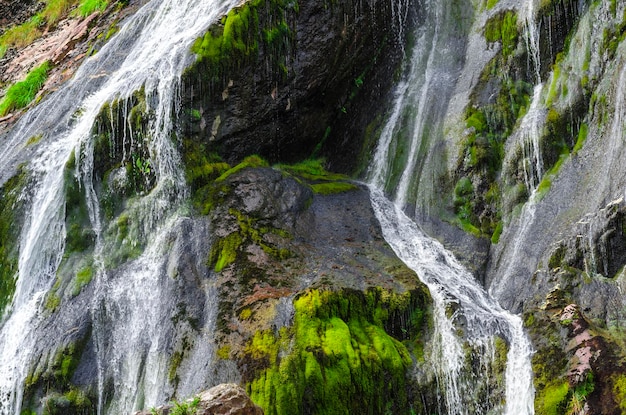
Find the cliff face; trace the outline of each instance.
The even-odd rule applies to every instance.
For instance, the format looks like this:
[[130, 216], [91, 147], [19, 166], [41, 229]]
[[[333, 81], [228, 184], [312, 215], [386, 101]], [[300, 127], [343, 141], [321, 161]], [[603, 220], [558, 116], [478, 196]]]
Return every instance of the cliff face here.
[[[218, 21], [192, 46], [199, 56], [182, 77], [175, 139], [188, 185], [182, 192], [187, 200], [169, 224], [162, 224], [163, 207], [145, 211], [161, 184], [148, 137], [154, 117], [151, 98], [142, 88], [126, 98], [106, 103], [93, 125], [93, 169], [87, 178], [80, 174], [86, 155], [77, 147], [63, 167], [62, 194], [63, 254], [41, 303], [28, 352], [18, 371], [23, 382], [1, 402], [13, 405], [11, 393], [18, 393], [22, 412], [65, 413], [122, 412], [193, 395], [214, 383], [232, 381], [241, 384], [266, 413], [322, 412], [333, 409], [407, 412], [412, 408], [438, 408], [434, 373], [423, 360], [430, 332], [430, 298], [426, 289], [385, 243], [369, 203], [368, 190], [344, 176], [327, 172], [320, 157], [327, 154], [339, 170], [354, 171], [359, 158], [343, 156], [362, 152], [363, 141], [349, 139], [355, 131], [365, 131], [369, 116], [384, 109], [378, 103], [387, 98], [402, 58], [397, 24], [412, 25], [417, 10], [408, 4], [400, 22], [393, 18], [398, 11], [385, 2], [296, 3], [257, 0], [237, 7]], [[3, 168], [2, 218], [3, 309], [8, 310], [16, 290], [15, 273], [19, 266], [20, 243], [11, 243], [30, 222], [20, 216], [34, 206], [32, 198], [16, 199], [34, 179], [27, 163], [55, 137], [45, 132], [31, 139], [13, 134], [20, 129], [20, 109], [15, 107], [3, 120], [5, 131], [17, 140]], [[50, 79], [86, 56], [136, 4], [110, 6], [83, 19], [70, 16], [69, 25], [83, 26], [86, 30], [49, 69]], [[29, 52], [17, 47], [9, 49], [3, 64], [7, 68]], [[27, 162], [20, 174], [12, 177], [18, 160]], [[50, 92], [51, 83], [43, 85], [40, 99]], [[418, 378], [409, 375], [416, 366], [424, 374]], [[101, 222], [93, 220], [94, 199]], [[311, 157], [307, 163], [293, 163]]]
[[[626, 80], [626, 6], [617, 1], [479, 1], [427, 2], [253, 0], [235, 7], [213, 24], [191, 47], [195, 55], [182, 77], [173, 122], [175, 147], [184, 173], [183, 201], [173, 217], [145, 207], [161, 187], [150, 142], [150, 129], [155, 120], [154, 98], [140, 88], [124, 99], [107, 102], [93, 124], [93, 171], [88, 181], [77, 171], [86, 156], [76, 153], [64, 164], [63, 254], [42, 300], [31, 352], [24, 361], [22, 408], [47, 413], [75, 413], [143, 407], [145, 403], [189, 396], [214, 383], [231, 381], [241, 384], [266, 413], [323, 413], [339, 409], [346, 413], [445, 412], [433, 369], [425, 359], [432, 347], [432, 302], [426, 289], [385, 243], [364, 187], [325, 168], [363, 179], [377, 141], [392, 130], [386, 192], [399, 193], [402, 171], [408, 168], [411, 179], [403, 207], [463, 260], [504, 307], [522, 314], [534, 347], [536, 414], [620, 414], [626, 401], [624, 264], [626, 258], [624, 133]], [[2, 54], [2, 100], [13, 84], [47, 61], [52, 62], [31, 107], [65, 82], [84, 58], [94, 54], [142, 3], [133, 1], [108, 4], [82, 18], [70, 12], [80, 5], [72, 1], [61, 20], [40, 22], [41, 38], [29, 46], [10, 45]], [[0, 208], [0, 309], [10, 308], [20, 256], [20, 232], [30, 223], [24, 218], [35, 200], [28, 187], [38, 179], [28, 163], [54, 141], [47, 133], [2, 144]], [[1, 30], [43, 16], [46, 4], [0, 1]], [[0, 131], [7, 136], [19, 129], [20, 108], [13, 107], [0, 117]], [[503, 367], [496, 370], [486, 400], [501, 401]], [[500, 342], [493, 353], [502, 362], [507, 346]], [[411, 143], [417, 141], [415, 162], [410, 163]], [[168, 219], [165, 232], [150, 225]], [[102, 223], [93, 220], [94, 200]], [[468, 360], [466, 370], [479, 370]]]

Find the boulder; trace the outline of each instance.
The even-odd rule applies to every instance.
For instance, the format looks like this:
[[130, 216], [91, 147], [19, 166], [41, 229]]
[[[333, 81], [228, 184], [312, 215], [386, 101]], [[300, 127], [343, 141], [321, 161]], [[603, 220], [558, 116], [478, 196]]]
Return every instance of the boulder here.
[[190, 400], [180, 404], [169, 404], [156, 408], [135, 413], [135, 415], [152, 415], [156, 413], [160, 415], [167, 415], [173, 412], [171, 410], [177, 406], [186, 406], [192, 409], [192, 413], [199, 415], [263, 415], [263, 410], [254, 404], [244, 390], [238, 385], [231, 383], [217, 385], [210, 389], [200, 393], [194, 400]]

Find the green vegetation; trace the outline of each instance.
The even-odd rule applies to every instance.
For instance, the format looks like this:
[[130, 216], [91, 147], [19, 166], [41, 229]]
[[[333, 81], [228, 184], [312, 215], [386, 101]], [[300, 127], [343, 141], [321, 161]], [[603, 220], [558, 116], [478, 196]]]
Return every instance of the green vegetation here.
[[291, 257], [292, 253], [288, 249], [276, 247], [271, 243], [266, 240], [265, 235], [269, 234], [273, 234], [285, 239], [291, 238], [289, 234], [283, 230], [259, 225], [256, 220], [236, 210], [231, 208], [228, 213], [237, 219], [238, 230], [224, 237], [217, 240], [212, 246], [209, 258], [209, 264], [216, 272], [220, 272], [227, 266], [235, 262], [239, 253], [243, 251], [242, 247], [252, 243], [257, 245], [267, 254], [271, 257], [277, 259], [285, 259]]
[[196, 397], [190, 401], [180, 402], [173, 402], [173, 407], [168, 414], [172, 415], [196, 415], [200, 401], [199, 397]]
[[15, 286], [18, 269], [19, 239], [21, 223], [20, 219], [22, 202], [21, 194], [27, 183], [27, 172], [23, 164], [19, 168], [17, 173], [4, 184], [0, 190], [0, 318], [11, 301], [15, 290]]
[[44, 62], [43, 64], [29, 72], [27, 76], [24, 80], [9, 87], [4, 98], [0, 103], [0, 117], [5, 115], [12, 111], [20, 109], [25, 107], [32, 102], [46, 80], [51, 66], [50, 62]]
[[312, 184], [311, 188], [316, 194], [327, 195], [341, 193], [352, 190], [356, 190], [359, 188], [355, 184], [346, 182], [331, 182], [325, 183]]
[[[501, 220], [500, 206], [501, 202], [500, 191], [497, 181], [504, 157], [504, 144], [516, 125], [517, 120], [524, 115], [529, 104], [530, 85], [524, 82], [505, 78], [500, 80], [500, 87], [495, 102], [478, 107], [471, 106], [466, 109], [465, 120], [469, 133], [462, 143], [461, 166], [459, 181], [465, 181], [459, 188], [459, 182], [455, 186], [453, 204], [459, 223], [463, 229], [477, 236], [484, 235], [492, 238]], [[498, 72], [495, 68], [503, 63], [496, 60], [491, 62], [492, 68], [488, 71]], [[474, 184], [472, 190], [466, 186], [469, 182]], [[485, 72], [483, 76], [492, 77]]]
[[[78, 366], [85, 347], [90, 336], [90, 332], [86, 331], [83, 337], [60, 348], [46, 361], [41, 361], [36, 364], [25, 380], [25, 387], [23, 400], [25, 409], [30, 410], [41, 407], [42, 414], [52, 415], [73, 414], [87, 414], [96, 412], [95, 404], [97, 400], [86, 391], [79, 388], [71, 382], [72, 378]], [[46, 396], [41, 399], [42, 394]]]
[[74, 152], [66, 164], [64, 173], [65, 179], [66, 215], [66, 229], [65, 256], [69, 255], [74, 252], [81, 253], [91, 248], [95, 245], [95, 234], [90, 227], [90, 223], [88, 209], [86, 203], [85, 187], [79, 184], [79, 179], [76, 175], [76, 157]]
[[84, 287], [90, 283], [93, 277], [93, 268], [90, 266], [86, 266], [88, 267], [83, 268], [76, 273], [76, 278], [75, 278], [73, 291], [72, 293], [74, 296], [79, 294], [83, 287]]
[[292, 165], [279, 164], [274, 167], [292, 176], [302, 183], [309, 184], [314, 193], [324, 195], [336, 194], [358, 189], [358, 186], [349, 181], [349, 177], [341, 174], [337, 174], [329, 172], [324, 167], [325, 161], [322, 157], [315, 159], [308, 159]]
[[498, 1], [499, 0], [486, 0], [486, 6], [487, 10], [490, 10], [497, 5]]
[[62, 18], [66, 17], [69, 10], [76, 4], [78, 0], [44, 0], [45, 6], [43, 10], [35, 15], [25, 23], [10, 28], [0, 36], [0, 58], [2, 58], [9, 47], [23, 47], [31, 43], [42, 35], [47, 30], [55, 26]]
[[92, 402], [84, 391], [76, 388], [73, 388], [63, 394], [53, 392], [48, 394], [42, 401], [43, 407], [42, 415], [63, 415], [68, 413], [83, 414], [92, 413], [95, 409]]
[[586, 123], [582, 123], [579, 129], [579, 130], [576, 142], [572, 150], [572, 153], [575, 154], [581, 149], [585, 142], [587, 138], [588, 134], [588, 126]]
[[255, 373], [247, 388], [251, 398], [269, 414], [329, 413], [338, 414], [361, 413], [409, 413], [413, 404], [419, 406], [421, 402], [412, 402], [407, 391], [406, 370], [412, 366], [411, 349], [415, 349], [424, 326], [424, 306], [427, 299], [425, 294], [418, 292], [398, 294], [380, 289], [371, 289], [365, 292], [346, 290], [335, 292], [311, 290], [302, 294], [294, 300], [295, 315], [293, 328], [283, 328], [277, 333], [270, 331], [257, 332], [246, 348], [247, 357], [254, 361]]
[[102, 12], [105, 10], [108, 5], [108, 0], [82, 0], [78, 7], [76, 11], [78, 15], [82, 17], [86, 17], [97, 11]]
[[299, 7], [296, 1], [290, 0], [252, 0], [232, 9], [221, 19], [220, 24], [213, 25], [203, 36], [195, 41], [191, 49], [197, 56], [198, 62], [206, 66], [204, 71], [211, 80], [216, 80], [224, 73], [230, 69], [257, 58], [260, 47], [264, 48], [279, 76], [284, 77], [287, 73], [287, 57], [294, 35], [288, 23], [288, 15], [298, 12]]
[[615, 400], [618, 404], [622, 414], [626, 414], [626, 375], [617, 375], [612, 378], [613, 388], [613, 392]]
[[556, 381], [546, 386], [540, 393], [543, 398], [540, 402], [540, 405], [537, 411], [537, 415], [559, 415], [564, 414], [567, 407], [567, 400], [569, 393], [569, 387], [567, 381]]
[[232, 175], [244, 169], [249, 168], [269, 167], [269, 163], [257, 155], [252, 155], [247, 157], [240, 163], [234, 167], [227, 170], [214, 181], [218, 183], [222, 182]]
[[489, 19], [485, 25], [484, 34], [487, 41], [491, 43], [496, 42], [501, 42], [502, 48], [502, 53], [504, 57], [510, 56], [514, 51], [517, 46], [518, 39], [517, 14], [513, 11], [509, 10], [498, 14]]

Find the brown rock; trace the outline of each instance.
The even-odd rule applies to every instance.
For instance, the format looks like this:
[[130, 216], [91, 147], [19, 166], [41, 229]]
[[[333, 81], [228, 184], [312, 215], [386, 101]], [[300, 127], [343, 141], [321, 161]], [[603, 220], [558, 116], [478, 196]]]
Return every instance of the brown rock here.
[[[197, 415], [263, 415], [263, 410], [252, 402], [246, 393], [245, 390], [236, 384], [229, 383], [227, 384], [221, 384], [201, 393], [197, 396], [199, 402], [194, 413]], [[167, 415], [171, 413], [173, 406], [170, 404], [151, 410], [145, 410], [134, 414], [137, 415], [151, 415], [155, 414], [162, 415]]]
[[263, 410], [255, 405], [240, 386], [231, 383], [218, 385], [200, 394], [200, 402], [197, 414], [202, 415], [263, 415]]

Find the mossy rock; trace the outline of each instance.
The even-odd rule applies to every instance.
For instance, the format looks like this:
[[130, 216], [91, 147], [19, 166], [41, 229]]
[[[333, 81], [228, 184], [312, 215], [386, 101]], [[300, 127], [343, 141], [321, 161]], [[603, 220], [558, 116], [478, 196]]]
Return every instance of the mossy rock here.
[[257, 332], [246, 348], [244, 361], [254, 369], [246, 374], [248, 391], [254, 401], [264, 409], [267, 414], [289, 413], [293, 414], [304, 413], [409, 413], [414, 402], [409, 393], [407, 370], [414, 364], [409, 345], [422, 341], [428, 299], [423, 293], [416, 291], [399, 294], [375, 288], [364, 292], [345, 290], [337, 292], [310, 290], [299, 295], [294, 301], [295, 314], [293, 328], [282, 328], [279, 332], [265, 331]]
[[24, 201], [22, 197], [22, 192], [27, 186], [29, 176], [24, 165], [19, 167], [18, 172], [3, 185], [0, 189], [0, 315], [1, 317], [6, 307], [11, 303], [15, 288], [18, 269], [19, 239], [22, 223], [20, 216], [22, 213]]

